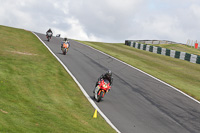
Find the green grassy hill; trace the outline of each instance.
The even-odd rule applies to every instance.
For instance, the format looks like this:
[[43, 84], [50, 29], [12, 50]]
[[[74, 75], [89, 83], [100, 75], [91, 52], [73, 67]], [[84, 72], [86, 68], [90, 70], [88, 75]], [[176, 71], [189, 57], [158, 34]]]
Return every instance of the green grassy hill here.
[[86, 133], [90, 132], [96, 133], [115, 132], [104, 120], [99, 114], [97, 119], [92, 118], [94, 112], [94, 108], [90, 104], [71, 77], [64, 69], [62, 66], [40, 41], [29, 31], [2, 26], [0, 26], [0, 99], [0, 133], [18, 132], [21, 133], [38, 133], [42, 132], [55, 133], [73, 133], [77, 132]]

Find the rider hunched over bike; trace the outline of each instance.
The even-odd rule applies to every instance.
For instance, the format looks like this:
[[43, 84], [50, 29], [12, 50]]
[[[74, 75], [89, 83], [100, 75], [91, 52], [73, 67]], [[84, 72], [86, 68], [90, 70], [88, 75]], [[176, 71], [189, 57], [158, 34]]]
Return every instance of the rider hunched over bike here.
[[70, 43], [66, 37], [65, 37], [62, 42], [61, 45], [61, 49], [62, 51], [63, 45], [64, 43], [68, 43], [69, 44], [68, 49], [70, 47]]
[[48, 32], [49, 34], [49, 32], [53, 34], [52, 30], [51, 29], [50, 27], [49, 29], [46, 33], [46, 36]]
[[[99, 77], [97, 83], [96, 81], [95, 89], [96, 87], [99, 83], [99, 82], [101, 79], [106, 80], [108, 80], [110, 82], [110, 86], [112, 86], [113, 82], [113, 79], [111, 70], [109, 70], [104, 74], [103, 74]], [[93, 94], [95, 90], [94, 88], [93, 92]], [[111, 89], [107, 90], [110, 91], [110, 90]]]

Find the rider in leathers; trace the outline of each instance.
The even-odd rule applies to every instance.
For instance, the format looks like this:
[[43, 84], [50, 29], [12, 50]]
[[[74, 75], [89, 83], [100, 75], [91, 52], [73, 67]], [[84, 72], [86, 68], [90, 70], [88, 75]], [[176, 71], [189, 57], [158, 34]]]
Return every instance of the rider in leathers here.
[[47, 33], [50, 33], [48, 32], [52, 33], [53, 36], [53, 33], [50, 27], [49, 29], [46, 33], [47, 36]]
[[70, 47], [70, 43], [66, 37], [65, 37], [62, 42], [61, 45], [61, 51], [63, 47], [64, 42], [65, 43], [68, 43], [69, 45], [68, 49]]
[[[110, 82], [110, 86], [112, 86], [113, 82], [113, 79], [111, 70], [109, 70], [104, 74], [103, 74], [99, 77], [97, 82], [96, 83], [95, 87], [93, 91], [94, 94], [96, 87], [99, 83], [98, 83], [101, 79], [105, 80], [106, 79]], [[110, 90], [111, 89], [107, 90], [110, 91]]]

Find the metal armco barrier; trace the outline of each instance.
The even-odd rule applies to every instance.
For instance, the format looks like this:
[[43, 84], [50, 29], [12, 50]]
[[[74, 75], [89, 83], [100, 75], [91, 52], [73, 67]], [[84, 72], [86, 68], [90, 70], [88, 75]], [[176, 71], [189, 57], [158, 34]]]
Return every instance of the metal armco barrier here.
[[184, 52], [183, 52], [172, 50], [169, 49], [156, 46], [149, 45], [145, 44], [141, 44], [137, 42], [129, 40], [127, 40], [125, 41], [125, 45], [126, 45], [139, 49], [151, 52], [158, 54], [159, 54], [172, 57], [172, 58], [176, 58], [188, 61], [192, 63], [200, 64], [200, 56], [198, 55], [191, 54]]

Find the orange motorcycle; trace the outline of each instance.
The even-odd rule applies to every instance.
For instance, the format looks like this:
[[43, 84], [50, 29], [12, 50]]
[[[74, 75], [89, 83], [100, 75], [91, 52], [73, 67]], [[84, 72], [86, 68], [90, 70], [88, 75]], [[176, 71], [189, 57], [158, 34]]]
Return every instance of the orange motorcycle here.
[[67, 42], [63, 43], [63, 44], [61, 49], [64, 55], [66, 55], [66, 54], [68, 51], [69, 47], [69, 43]]

